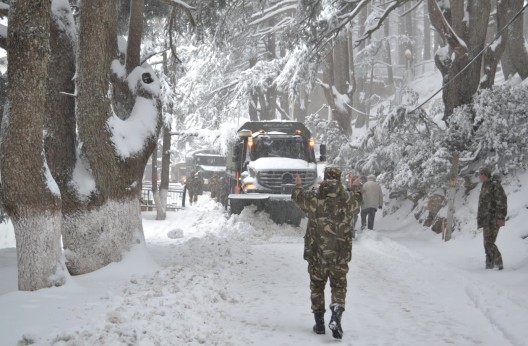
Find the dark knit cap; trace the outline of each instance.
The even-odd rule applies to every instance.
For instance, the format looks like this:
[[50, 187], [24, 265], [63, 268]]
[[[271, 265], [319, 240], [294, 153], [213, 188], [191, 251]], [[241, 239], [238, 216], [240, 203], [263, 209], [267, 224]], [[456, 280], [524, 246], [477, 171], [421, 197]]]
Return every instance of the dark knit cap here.
[[479, 170], [479, 174], [487, 176], [489, 179], [491, 176], [491, 170], [487, 167], [481, 167]]
[[340, 180], [341, 178], [341, 174], [342, 172], [340, 168], [336, 167], [326, 167], [324, 173], [324, 179], [327, 180], [333, 179], [334, 180]]

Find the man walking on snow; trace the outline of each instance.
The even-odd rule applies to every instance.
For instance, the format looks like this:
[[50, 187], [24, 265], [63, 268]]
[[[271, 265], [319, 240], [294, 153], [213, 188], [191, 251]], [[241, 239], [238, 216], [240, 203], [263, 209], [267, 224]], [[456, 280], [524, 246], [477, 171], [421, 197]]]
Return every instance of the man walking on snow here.
[[380, 184], [376, 182], [376, 177], [373, 175], [369, 175], [367, 178], [367, 182], [363, 185], [362, 192], [363, 198], [361, 210], [361, 229], [365, 229], [367, 225], [367, 218], [368, 220], [368, 229], [373, 231], [374, 224], [374, 220], [377, 209], [382, 209], [383, 201], [383, 195]]
[[486, 269], [492, 269], [496, 266], [499, 270], [503, 270], [503, 263], [501, 254], [495, 243], [498, 233], [500, 227], [505, 225], [505, 218], [507, 214], [507, 197], [500, 182], [500, 179], [497, 175], [492, 177], [490, 169], [484, 167], [479, 170], [479, 179], [482, 184], [479, 200], [477, 218], [477, 227], [483, 229], [483, 236], [486, 259]]
[[[354, 211], [359, 208], [361, 201], [361, 193], [358, 191], [348, 194], [341, 183], [341, 169], [334, 167], [326, 167], [324, 174], [324, 180], [320, 185], [318, 190], [303, 191], [301, 178], [297, 175], [295, 181], [296, 185], [292, 193], [292, 199], [307, 215], [309, 219], [305, 243], [305, 258], [308, 262], [308, 271], [310, 276], [311, 306], [315, 319], [314, 332], [318, 334], [325, 334], [324, 316], [325, 310], [324, 290], [328, 279], [330, 280], [331, 292], [331, 302], [330, 307], [332, 314], [329, 326], [335, 339], [341, 339], [343, 334], [341, 323], [342, 314], [345, 309], [345, 303], [347, 284], [348, 263], [351, 259], [352, 241], [352, 229], [351, 222], [354, 216]], [[357, 186], [360, 182], [359, 177], [353, 184]]]

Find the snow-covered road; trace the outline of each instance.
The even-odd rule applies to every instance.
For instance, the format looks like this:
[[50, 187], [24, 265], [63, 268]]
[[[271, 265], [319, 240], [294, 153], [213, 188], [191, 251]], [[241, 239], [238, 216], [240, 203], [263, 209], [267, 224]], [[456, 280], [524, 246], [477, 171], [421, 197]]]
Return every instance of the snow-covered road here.
[[[204, 197], [197, 205], [169, 215], [169, 220], [153, 221], [153, 213], [143, 214], [148, 253], [134, 253], [122, 263], [113, 265], [94, 273], [71, 279], [64, 287], [30, 293], [14, 292], [0, 296], [0, 345], [14, 345], [23, 338], [39, 345], [199, 345], [323, 345], [335, 342], [330, 335], [315, 335], [311, 330], [313, 319], [310, 309], [307, 263], [302, 259], [304, 229], [271, 224], [267, 216], [247, 209], [241, 215], [228, 218], [217, 204]], [[480, 268], [480, 259], [473, 259], [478, 266], [467, 270], [426, 252], [438, 246], [433, 235], [408, 238], [390, 227], [395, 220], [379, 220], [379, 230], [364, 233], [355, 241], [350, 271], [347, 307], [343, 317], [344, 345], [527, 345], [528, 298], [512, 287], [500, 287], [494, 276], [515, 274], [514, 269], [490, 272]], [[420, 252], [408, 245], [421, 241]], [[183, 231], [184, 238], [174, 238], [175, 230]], [[526, 271], [517, 271], [517, 276], [522, 275], [526, 283]], [[470, 239], [465, 242], [474, 245], [479, 239]], [[480, 248], [473, 256], [482, 256]]]

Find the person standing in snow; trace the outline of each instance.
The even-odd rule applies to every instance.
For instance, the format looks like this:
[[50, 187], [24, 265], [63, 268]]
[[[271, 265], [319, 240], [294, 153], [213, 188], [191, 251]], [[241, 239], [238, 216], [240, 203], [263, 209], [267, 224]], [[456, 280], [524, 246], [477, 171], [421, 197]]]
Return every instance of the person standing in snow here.
[[197, 202], [197, 196], [203, 194], [204, 184], [204, 180], [200, 171], [198, 172], [196, 172], [196, 173], [193, 180], [194, 186], [194, 202]]
[[195, 184], [194, 179], [195, 173], [193, 170], [186, 179], [185, 185], [189, 198], [189, 202], [191, 206], [193, 203], [193, 201], [196, 201], [195, 192]]
[[225, 173], [222, 173], [218, 179], [216, 196], [217, 194], [217, 201], [223, 205], [225, 209], [227, 209], [228, 203], [229, 190], [229, 186], [228, 179]]
[[219, 178], [219, 176], [217, 172], [215, 172], [209, 181], [209, 187], [210, 195], [211, 199], [215, 199], [216, 201], [217, 190], [217, 186]]
[[479, 179], [482, 184], [479, 200], [477, 216], [477, 227], [483, 229], [483, 234], [484, 246], [486, 257], [486, 269], [492, 269], [496, 266], [499, 270], [503, 270], [503, 263], [501, 254], [495, 243], [500, 227], [505, 225], [505, 218], [507, 214], [507, 198], [498, 176], [492, 176], [490, 168], [484, 167], [479, 170]]
[[367, 225], [367, 218], [368, 220], [368, 229], [373, 231], [374, 224], [374, 220], [377, 209], [382, 209], [383, 201], [383, 195], [380, 184], [376, 182], [376, 177], [373, 175], [369, 175], [367, 178], [367, 182], [363, 185], [362, 190], [363, 200], [361, 210], [361, 229], [365, 229]]
[[[329, 278], [331, 289], [331, 302], [330, 307], [332, 314], [329, 326], [335, 339], [341, 339], [343, 334], [341, 323], [342, 314], [345, 309], [345, 303], [347, 284], [348, 263], [351, 259], [352, 241], [352, 228], [351, 224], [354, 214], [361, 204], [361, 193], [358, 191], [348, 194], [341, 183], [341, 170], [336, 167], [326, 167], [324, 174], [324, 179], [317, 190], [303, 190], [301, 177], [296, 176], [295, 181], [296, 185], [292, 193], [292, 199], [307, 215], [309, 220], [305, 240], [305, 258], [308, 262], [308, 271], [310, 276], [311, 306], [315, 321], [313, 331], [317, 334], [325, 334], [324, 316], [325, 312], [325, 305], [324, 290]], [[359, 179], [355, 179], [354, 185], [359, 185]]]

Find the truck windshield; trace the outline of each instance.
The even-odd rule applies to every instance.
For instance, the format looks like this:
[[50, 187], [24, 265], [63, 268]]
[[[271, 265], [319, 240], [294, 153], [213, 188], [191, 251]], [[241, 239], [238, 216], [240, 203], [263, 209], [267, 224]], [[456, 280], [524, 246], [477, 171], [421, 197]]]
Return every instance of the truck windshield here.
[[225, 166], [226, 162], [226, 161], [225, 157], [217, 156], [197, 155], [196, 156], [196, 163], [197, 165], [218, 166]]
[[310, 161], [309, 151], [305, 141], [299, 138], [263, 138], [254, 140], [254, 145], [250, 153], [250, 157], [252, 161], [265, 157], [279, 157], [299, 159]]

